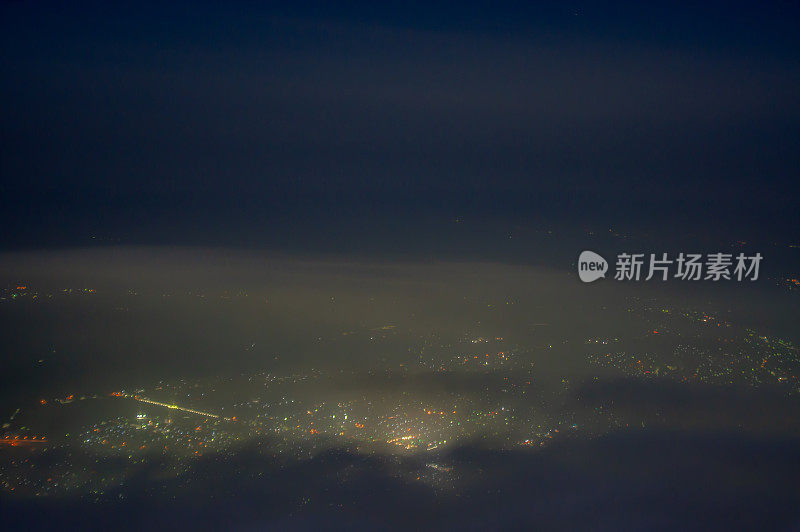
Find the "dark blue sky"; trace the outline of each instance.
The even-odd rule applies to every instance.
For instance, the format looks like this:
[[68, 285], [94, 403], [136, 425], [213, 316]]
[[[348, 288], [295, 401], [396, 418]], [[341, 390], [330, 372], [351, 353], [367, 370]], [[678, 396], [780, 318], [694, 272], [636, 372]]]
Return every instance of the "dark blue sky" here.
[[670, 232], [707, 225], [725, 239], [754, 234], [795, 238], [799, 219], [795, 190], [800, 160], [800, 45], [797, 4], [709, 4], [689, 7], [589, 3], [449, 4], [349, 3], [345, 8], [328, 2], [288, 6], [185, 4], [84, 4], [78, 7], [13, 1], [2, 5], [0, 170], [5, 248], [86, 245], [100, 238], [132, 243], [249, 245], [280, 248], [291, 242], [306, 249], [392, 239], [410, 251], [428, 230], [459, 216], [476, 228], [551, 225], [642, 227]]

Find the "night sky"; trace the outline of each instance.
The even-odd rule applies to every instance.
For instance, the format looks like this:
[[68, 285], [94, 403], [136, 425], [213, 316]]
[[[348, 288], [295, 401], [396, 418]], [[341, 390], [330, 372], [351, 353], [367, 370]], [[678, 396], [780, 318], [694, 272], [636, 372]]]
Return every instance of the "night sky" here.
[[800, 159], [800, 40], [797, 5], [716, 3], [690, 7], [593, 3], [446, 4], [354, 3], [334, 8], [327, 2], [278, 7], [253, 4], [80, 4], [4, 1], [0, 21], [2, 127], [0, 131], [2, 249], [124, 244], [218, 245], [312, 252], [335, 251], [369, 252], [393, 247], [411, 255], [453, 242], [452, 220], [464, 220], [473, 247], [525, 228], [545, 226], [640, 229], [679, 233], [692, 228], [726, 238], [794, 238], [800, 217], [794, 188]]

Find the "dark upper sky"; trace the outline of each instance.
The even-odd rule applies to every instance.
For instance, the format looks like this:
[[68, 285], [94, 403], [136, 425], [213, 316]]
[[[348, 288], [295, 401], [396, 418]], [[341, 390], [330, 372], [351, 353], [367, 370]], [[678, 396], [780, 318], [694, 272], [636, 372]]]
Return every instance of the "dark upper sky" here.
[[521, 3], [503, 8], [491, 4], [403, 5], [378, 2], [332, 7], [329, 2], [268, 8], [253, 4], [105, 5], [62, 6], [36, 2], [12, 2], [1, 5], [0, 167], [4, 248], [91, 244], [91, 237], [134, 243], [284, 245], [291, 240], [311, 249], [323, 243], [393, 238], [409, 247], [432, 223], [460, 217], [478, 224], [534, 225], [544, 223], [663, 227], [664, 222], [716, 227], [731, 238], [744, 231], [794, 238], [799, 219], [795, 190], [800, 159], [800, 36], [797, 4], [738, 5], [729, 2], [690, 7], [586, 3]]

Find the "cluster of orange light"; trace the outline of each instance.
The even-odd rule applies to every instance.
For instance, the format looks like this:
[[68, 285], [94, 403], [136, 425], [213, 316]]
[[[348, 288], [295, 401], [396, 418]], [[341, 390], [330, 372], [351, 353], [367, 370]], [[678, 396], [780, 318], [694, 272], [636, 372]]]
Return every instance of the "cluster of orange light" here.
[[407, 436], [402, 436], [387, 440], [387, 443], [392, 443], [402, 445], [402, 443], [401, 442], [413, 439], [417, 437], [419, 437], [415, 435], [405, 435]]

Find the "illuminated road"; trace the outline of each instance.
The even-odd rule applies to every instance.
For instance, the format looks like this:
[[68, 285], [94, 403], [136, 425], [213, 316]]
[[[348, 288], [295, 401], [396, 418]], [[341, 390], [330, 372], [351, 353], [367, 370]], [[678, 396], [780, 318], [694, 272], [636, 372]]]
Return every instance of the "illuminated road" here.
[[130, 395], [118, 392], [112, 394], [113, 396], [130, 398], [143, 403], [164, 407], [166, 408], [203, 416], [216, 419], [221, 419], [229, 421], [231, 419], [222, 417], [216, 414], [201, 411], [179, 406], [180, 405], [169, 404], [149, 399], [136, 395]]
[[0, 438], [0, 445], [5, 445], [18, 446], [22, 445], [43, 444], [48, 443], [46, 439], [42, 438], [38, 439], [36, 437], [32, 438], [28, 438], [27, 436], [22, 438], [16, 437], [14, 438], [10, 437], [4, 438]]

